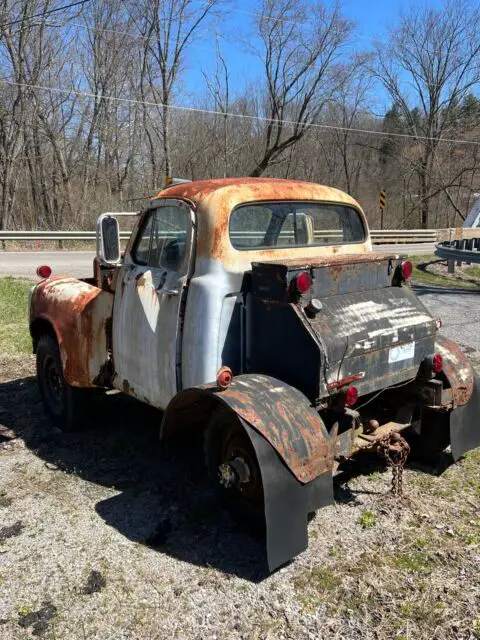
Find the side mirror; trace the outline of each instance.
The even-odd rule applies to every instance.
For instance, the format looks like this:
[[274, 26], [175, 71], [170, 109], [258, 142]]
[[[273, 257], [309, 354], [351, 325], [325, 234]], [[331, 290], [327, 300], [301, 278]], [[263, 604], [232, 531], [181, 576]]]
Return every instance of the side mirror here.
[[97, 221], [97, 255], [101, 263], [105, 265], [114, 265], [119, 264], [121, 260], [120, 243], [120, 233], [118, 220], [114, 217], [106, 214], [99, 217]]

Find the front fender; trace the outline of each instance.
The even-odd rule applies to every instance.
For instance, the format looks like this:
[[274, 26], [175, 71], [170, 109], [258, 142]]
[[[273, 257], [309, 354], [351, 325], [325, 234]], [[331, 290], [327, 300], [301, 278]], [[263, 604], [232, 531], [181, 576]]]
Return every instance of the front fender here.
[[108, 324], [112, 314], [113, 294], [103, 291], [97, 287], [75, 278], [60, 276], [44, 280], [37, 285], [32, 294], [30, 310], [30, 329], [33, 336], [35, 334], [38, 321], [46, 321], [52, 327], [58, 341], [65, 379], [69, 385], [80, 387], [104, 386], [109, 374], [110, 361], [109, 346], [109, 331]]
[[452, 389], [452, 410], [450, 414], [450, 438], [452, 454], [455, 461], [468, 451], [480, 445], [480, 378], [476, 375], [472, 366], [465, 355], [456, 343], [440, 335], [436, 338], [436, 349], [443, 357], [443, 371]]
[[165, 412], [161, 429], [161, 436], [175, 432], [180, 422], [191, 421], [187, 416], [190, 411], [196, 412], [201, 401], [201, 396], [212, 397], [230, 408], [240, 417], [268, 441], [299, 482], [307, 483], [324, 473], [333, 471], [333, 448], [326, 428], [319, 414], [311, 405], [308, 399], [298, 390], [273, 377], [254, 374], [246, 374], [235, 377], [227, 389], [219, 390], [215, 383], [206, 384], [180, 392], [169, 404]]

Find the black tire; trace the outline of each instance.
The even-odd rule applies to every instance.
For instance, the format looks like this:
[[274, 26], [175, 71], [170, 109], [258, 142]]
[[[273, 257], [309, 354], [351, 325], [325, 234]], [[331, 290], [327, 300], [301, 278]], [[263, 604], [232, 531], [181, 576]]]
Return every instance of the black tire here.
[[78, 431], [85, 426], [85, 410], [89, 403], [90, 389], [82, 389], [73, 387], [65, 381], [58, 343], [51, 335], [43, 335], [38, 339], [36, 358], [37, 377], [41, 394], [47, 414], [51, 417], [57, 427], [66, 432]]
[[[260, 469], [255, 451], [249, 437], [238, 418], [230, 411], [223, 409], [219, 409], [213, 415], [205, 431], [204, 438], [204, 445], [205, 461], [209, 474], [219, 493], [222, 500], [232, 515], [240, 524], [245, 525], [257, 532], [263, 532], [265, 527], [264, 504], [264, 495]], [[221, 485], [219, 467], [238, 457], [243, 459], [246, 463], [250, 472], [250, 481], [243, 483], [236, 483], [228, 488]]]
[[449, 413], [424, 409], [422, 414], [419, 433], [412, 431], [407, 438], [411, 448], [411, 455], [412, 459], [429, 464], [434, 464], [440, 459], [446, 448], [450, 443], [449, 418]]

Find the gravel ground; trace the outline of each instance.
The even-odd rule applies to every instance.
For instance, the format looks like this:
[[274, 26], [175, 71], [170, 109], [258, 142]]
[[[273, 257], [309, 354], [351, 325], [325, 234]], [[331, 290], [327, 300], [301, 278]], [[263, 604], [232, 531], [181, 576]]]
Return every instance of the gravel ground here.
[[476, 452], [452, 467], [447, 456], [434, 468], [409, 463], [405, 473], [405, 500], [398, 502], [388, 495], [391, 476], [374, 456], [354, 465], [336, 487], [336, 503], [320, 511], [309, 526], [309, 549], [287, 566], [268, 577], [264, 567], [261, 541], [240, 530], [220, 507], [205, 477], [197, 441], [188, 449], [158, 444], [159, 414], [118, 394], [97, 401], [90, 426], [83, 434], [61, 434], [45, 419], [33, 375], [33, 357], [0, 357], [0, 479], [0, 639], [13, 640], [41, 637], [54, 640], [227, 639], [319, 638], [370, 639], [405, 638], [480, 639], [480, 455]]

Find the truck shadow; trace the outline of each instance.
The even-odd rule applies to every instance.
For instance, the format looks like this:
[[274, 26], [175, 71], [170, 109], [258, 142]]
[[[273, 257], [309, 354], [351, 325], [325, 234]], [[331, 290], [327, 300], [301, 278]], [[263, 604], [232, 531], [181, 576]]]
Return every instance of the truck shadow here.
[[268, 576], [263, 541], [255, 538], [233, 521], [220, 502], [213, 484], [207, 477], [204, 466], [202, 442], [195, 438], [186, 442], [161, 444], [158, 439], [161, 413], [121, 394], [96, 400], [93, 407], [94, 423], [81, 433], [65, 434], [54, 428], [44, 413], [35, 378], [27, 377], [0, 384], [0, 425], [11, 430], [55, 473], [73, 474], [93, 483], [115, 489], [118, 493], [97, 503], [94, 509], [104, 521], [129, 539], [189, 563], [206, 566], [256, 582]]
[[[118, 493], [97, 503], [94, 509], [105, 522], [130, 540], [194, 565], [212, 567], [254, 582], [262, 581], [268, 574], [263, 540], [254, 537], [231, 518], [219, 499], [212, 482], [207, 477], [203, 461], [203, 449], [200, 437], [161, 445], [158, 438], [161, 413], [121, 394], [101, 398], [92, 405], [93, 424], [81, 433], [65, 434], [54, 428], [44, 413], [35, 378], [27, 377], [0, 384], [0, 424], [10, 430], [55, 473], [73, 474], [87, 481], [113, 489]], [[355, 502], [362, 491], [351, 490], [347, 482], [354, 477], [374, 473], [385, 468], [383, 462], [374, 454], [349, 465], [335, 484], [335, 499], [339, 502]], [[422, 473], [437, 474], [443, 470], [412, 462], [406, 465]]]

